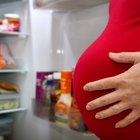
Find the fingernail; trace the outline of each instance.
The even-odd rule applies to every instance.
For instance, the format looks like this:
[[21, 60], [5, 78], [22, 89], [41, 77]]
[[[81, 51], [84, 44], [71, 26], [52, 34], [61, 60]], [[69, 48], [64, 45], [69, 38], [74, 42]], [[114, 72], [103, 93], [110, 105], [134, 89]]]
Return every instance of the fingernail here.
[[101, 119], [101, 116], [98, 114], [96, 114], [95, 117], [97, 119]]
[[92, 109], [91, 106], [92, 105], [87, 104], [86, 107], [87, 110], [90, 111]]
[[89, 87], [86, 85], [82, 88], [86, 91], [89, 91]]
[[117, 125], [116, 123], [115, 128], [121, 128], [121, 127], [118, 123]]
[[109, 56], [113, 56], [117, 54], [112, 52], [111, 52], [110, 51]]

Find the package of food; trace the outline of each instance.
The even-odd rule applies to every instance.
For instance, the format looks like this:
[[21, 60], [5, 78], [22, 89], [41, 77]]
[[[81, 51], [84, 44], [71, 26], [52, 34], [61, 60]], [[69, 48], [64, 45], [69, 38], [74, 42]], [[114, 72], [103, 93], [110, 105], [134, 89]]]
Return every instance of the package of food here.
[[0, 110], [14, 109], [18, 108], [19, 107], [19, 103], [18, 100], [14, 99], [10, 99], [12, 100], [0, 100]]
[[73, 97], [71, 106], [69, 116], [69, 126], [70, 128], [78, 131], [83, 132], [87, 131], [87, 128], [83, 120], [80, 112], [78, 108], [74, 97]]
[[15, 91], [13, 90], [9, 90], [1, 88], [0, 89], [0, 95], [6, 95], [15, 94]]
[[46, 78], [48, 75], [54, 73], [52, 72], [37, 72], [36, 75], [36, 99], [39, 100], [45, 100], [46, 96], [46, 85], [47, 79]]
[[18, 92], [20, 91], [19, 86], [17, 85], [4, 82], [0, 81], [0, 88], [13, 91]]
[[53, 73], [54, 72], [37, 72], [36, 75], [36, 99], [33, 101], [34, 105], [33, 103], [34, 110], [34, 114], [39, 117], [43, 118], [47, 118], [49, 116], [50, 106], [48, 94], [50, 93], [46, 93], [50, 91], [50, 87], [47, 87], [47, 76]]
[[4, 20], [7, 20], [8, 26], [7, 27], [7, 31], [11, 32], [20, 31], [20, 16], [18, 14], [12, 13], [8, 13], [4, 15]]
[[12, 55], [7, 45], [3, 43], [0, 43], [0, 69], [5, 68], [14, 68], [15, 64], [15, 61], [12, 57]]

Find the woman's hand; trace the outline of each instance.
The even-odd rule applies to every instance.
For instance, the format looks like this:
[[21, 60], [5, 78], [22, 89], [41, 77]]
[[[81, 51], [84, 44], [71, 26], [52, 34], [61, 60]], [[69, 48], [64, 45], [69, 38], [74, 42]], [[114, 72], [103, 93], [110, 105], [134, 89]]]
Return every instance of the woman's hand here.
[[130, 53], [119, 53], [115, 54], [110, 52], [109, 57], [114, 61], [120, 63], [129, 63], [134, 64], [131, 68], [123, 73], [116, 76], [103, 79], [93, 82], [91, 82], [85, 85], [84, 88], [85, 91], [92, 91], [110, 89], [114, 89], [116, 90], [112, 92], [96, 99], [88, 103], [86, 107], [88, 111], [93, 110], [114, 103], [116, 104], [114, 104], [105, 110], [99, 112], [94, 116], [98, 119], [103, 119], [120, 113], [128, 109], [132, 110], [131, 111], [127, 116], [118, 122], [116, 123], [115, 127], [118, 128], [126, 127], [135, 121], [140, 118], [140, 52], [134, 52]]

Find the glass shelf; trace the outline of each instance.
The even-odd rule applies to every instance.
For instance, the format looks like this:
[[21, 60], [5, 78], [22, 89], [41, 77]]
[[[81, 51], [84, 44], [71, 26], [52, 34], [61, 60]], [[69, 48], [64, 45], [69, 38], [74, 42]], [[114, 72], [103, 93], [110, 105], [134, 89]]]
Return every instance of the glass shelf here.
[[47, 9], [56, 10], [68, 10], [79, 9], [91, 7], [101, 4], [103, 4], [109, 2], [109, 0], [34, 0], [34, 7], [37, 8]]
[[26, 38], [28, 35], [28, 33], [16, 32], [0, 32], [0, 37], [11, 36], [17, 36], [21, 38]]
[[23, 74], [28, 72], [28, 69], [0, 69], [0, 73], [22, 73]]
[[19, 108], [14, 109], [2, 110], [1, 109], [0, 114], [12, 113], [17, 112], [26, 111], [27, 109], [28, 108], [21, 107]]
[[50, 126], [54, 129], [60, 133], [68, 135], [68, 136], [73, 137], [78, 135], [80, 139], [83, 138], [85, 139], [83, 140], [99, 140], [97, 136], [95, 134], [88, 132], [82, 132], [76, 131], [70, 128], [69, 127], [62, 124], [51, 122], [50, 121]]
[[68, 140], [70, 139], [74, 139], [77, 138], [75, 139], [86, 140], [99, 140], [99, 139], [95, 134], [91, 133], [87, 130], [83, 131], [85, 130], [81, 131], [75, 130], [69, 127], [68, 124], [59, 123], [50, 121], [48, 116], [49, 114], [48, 105], [47, 103], [43, 101], [37, 100], [33, 98], [32, 101], [32, 105], [33, 113], [35, 117], [41, 119], [43, 122], [43, 120], [47, 122], [51, 128], [59, 133], [64, 135], [64, 136], [68, 137]]
[[8, 94], [0, 95], [0, 100], [11, 99], [16, 99], [20, 98], [20, 94], [18, 93], [14, 93], [12, 94]]
[[3, 73], [19, 73], [24, 74], [28, 72], [28, 69], [25, 65], [23, 59], [19, 58], [14, 58], [12, 59], [16, 62], [15, 63], [11, 68], [1, 68], [0, 70], [0, 74]]
[[3, 4], [13, 2], [19, 2], [23, 0], [0, 0], [0, 4]]

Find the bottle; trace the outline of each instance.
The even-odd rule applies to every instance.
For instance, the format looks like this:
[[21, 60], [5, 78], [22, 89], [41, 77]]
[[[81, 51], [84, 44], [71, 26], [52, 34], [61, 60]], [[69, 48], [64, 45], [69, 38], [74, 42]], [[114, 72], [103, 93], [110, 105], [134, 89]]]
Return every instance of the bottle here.
[[66, 124], [68, 125], [69, 117], [69, 112], [71, 104], [72, 96], [71, 98], [71, 93], [72, 77], [72, 71], [62, 71], [61, 74], [61, 94], [59, 99], [57, 103], [55, 108], [55, 112], [56, 122]]
[[47, 76], [46, 87], [46, 97], [45, 95], [46, 98], [44, 104], [46, 107], [45, 108], [47, 117], [49, 117], [50, 107], [51, 102], [51, 98], [50, 97], [53, 90], [53, 79], [52, 74], [50, 74]]
[[7, 20], [8, 24], [7, 29], [7, 31], [12, 32], [16, 31], [15, 32], [17, 31], [18, 33], [20, 29], [20, 16], [18, 14], [12, 13], [8, 13], [4, 15], [4, 19]]
[[61, 92], [60, 86], [61, 84], [60, 83], [61, 77], [61, 73], [59, 72], [54, 72], [53, 75], [53, 91], [51, 95], [51, 102], [55, 103], [56, 104], [60, 96]]
[[54, 75], [50, 74], [47, 76], [46, 87], [46, 101], [49, 105], [51, 101], [51, 95], [53, 91], [53, 76]]
[[60, 96], [61, 92], [60, 87], [61, 73], [59, 72], [54, 72], [53, 75], [53, 92], [51, 92], [51, 97], [50, 95], [51, 100], [50, 109], [49, 116], [49, 120], [54, 122], [55, 120], [55, 107], [58, 100]]

